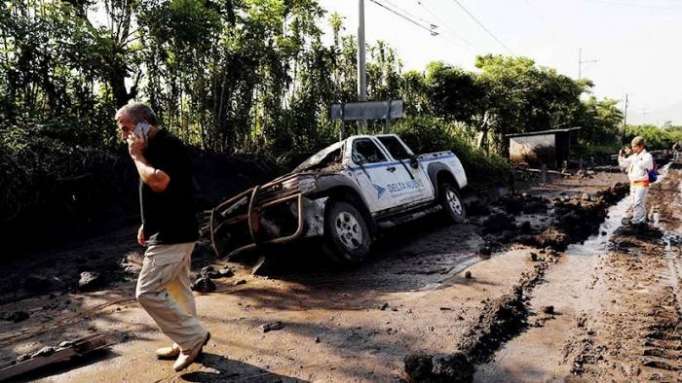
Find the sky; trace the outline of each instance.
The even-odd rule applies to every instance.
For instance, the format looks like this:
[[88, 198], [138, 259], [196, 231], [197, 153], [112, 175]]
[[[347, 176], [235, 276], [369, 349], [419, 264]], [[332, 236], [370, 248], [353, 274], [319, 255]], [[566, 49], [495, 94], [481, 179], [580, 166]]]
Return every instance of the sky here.
[[[627, 118], [629, 123], [651, 123], [659, 125], [667, 121], [682, 124], [682, 15], [682, 0], [374, 0], [412, 17], [417, 23], [438, 25], [439, 36], [431, 36], [429, 32], [395, 15], [370, 0], [365, 0], [366, 38], [367, 43], [383, 40], [396, 49], [403, 62], [403, 70], [423, 70], [428, 62], [438, 60], [472, 70], [476, 55], [491, 53], [530, 57], [539, 65], [555, 68], [561, 73], [574, 78], [578, 77], [579, 53], [582, 49], [582, 77], [591, 79], [595, 84], [592, 92], [599, 98], [608, 97], [620, 100], [622, 109], [626, 93], [629, 99]], [[331, 12], [337, 12], [345, 18], [345, 33], [357, 33], [358, 0], [319, 0], [322, 7]], [[475, 17], [483, 26], [476, 24]], [[468, 15], [463, 8], [474, 16]]]

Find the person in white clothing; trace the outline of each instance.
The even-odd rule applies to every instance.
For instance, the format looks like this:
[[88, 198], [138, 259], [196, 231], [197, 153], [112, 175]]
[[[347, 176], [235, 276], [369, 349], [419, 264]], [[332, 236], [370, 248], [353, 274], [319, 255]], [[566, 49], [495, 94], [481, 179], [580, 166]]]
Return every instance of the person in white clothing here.
[[632, 216], [630, 223], [636, 225], [645, 224], [647, 215], [646, 208], [646, 201], [650, 183], [649, 178], [649, 171], [654, 170], [654, 161], [652, 155], [645, 150], [645, 141], [643, 137], [637, 136], [631, 141], [631, 148], [621, 149], [618, 159], [619, 166], [627, 172], [630, 183], [630, 189], [632, 205]]

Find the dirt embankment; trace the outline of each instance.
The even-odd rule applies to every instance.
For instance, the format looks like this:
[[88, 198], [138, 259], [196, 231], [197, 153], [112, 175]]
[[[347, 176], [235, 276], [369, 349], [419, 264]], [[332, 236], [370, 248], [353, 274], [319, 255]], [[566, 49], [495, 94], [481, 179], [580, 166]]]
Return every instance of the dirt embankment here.
[[[2, 231], [11, 241], [0, 257], [3, 263], [4, 276], [0, 281], [0, 304], [40, 295], [101, 289], [134, 276], [134, 268], [127, 256], [139, 249], [134, 240], [139, 220], [139, 207], [137, 193], [137, 175], [128, 157], [122, 154], [95, 168], [85, 177], [58, 182], [37, 210], [28, 210], [11, 221], [1, 223]], [[192, 156], [197, 211], [213, 207], [227, 196], [234, 194], [256, 183], [262, 183], [274, 176], [278, 171], [272, 163], [253, 158], [238, 158], [195, 150]], [[98, 278], [89, 280], [85, 273]]]

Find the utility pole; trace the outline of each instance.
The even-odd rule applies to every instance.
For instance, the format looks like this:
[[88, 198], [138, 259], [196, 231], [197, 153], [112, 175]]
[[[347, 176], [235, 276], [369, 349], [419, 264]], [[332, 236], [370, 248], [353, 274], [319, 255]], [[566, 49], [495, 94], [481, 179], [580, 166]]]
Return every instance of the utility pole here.
[[357, 89], [359, 101], [367, 101], [366, 65], [365, 32], [365, 9], [364, 0], [358, 0], [359, 13], [358, 24], [358, 65], [357, 69], [358, 83], [358, 89]]
[[627, 119], [629, 103], [629, 96], [626, 92], [624, 104], [624, 110], [623, 125], [621, 137], [621, 143], [625, 143], [624, 141], [626, 132], [627, 124]]
[[578, 70], [578, 80], [580, 80], [582, 76], [582, 68], [583, 64], [590, 63], [595, 63], [599, 61], [595, 59], [589, 60], [583, 60], [582, 57], [582, 48], [579, 48]]

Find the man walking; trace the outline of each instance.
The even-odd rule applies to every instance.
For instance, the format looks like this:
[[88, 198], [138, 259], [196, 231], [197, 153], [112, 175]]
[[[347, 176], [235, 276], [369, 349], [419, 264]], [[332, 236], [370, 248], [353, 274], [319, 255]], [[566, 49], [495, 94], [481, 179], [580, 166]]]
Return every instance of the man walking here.
[[[654, 170], [654, 160], [650, 153], [646, 152], [644, 137], [638, 136], [631, 141], [631, 149], [620, 150], [618, 160], [619, 166], [627, 172], [630, 183], [630, 189], [632, 204], [632, 217], [630, 221], [631, 225], [645, 225], [647, 216], [646, 207], [646, 200], [650, 183], [649, 176], [649, 172]], [[629, 157], [625, 155], [632, 153]]]
[[191, 165], [189, 154], [181, 141], [160, 127], [160, 123], [152, 109], [142, 103], [125, 105], [116, 112], [115, 119], [122, 138], [128, 142], [129, 154], [137, 169], [140, 179], [139, 195], [142, 221], [137, 237], [138, 242], [146, 248], [143, 264], [136, 287], [136, 299], [154, 320], [163, 333], [175, 343], [171, 346], [157, 350], [158, 358], [177, 358], [173, 367], [177, 372], [190, 365], [200, 353], [210, 337], [210, 333], [202, 326], [197, 317], [194, 299], [190, 285], [190, 271], [191, 255], [199, 234], [193, 207]]

